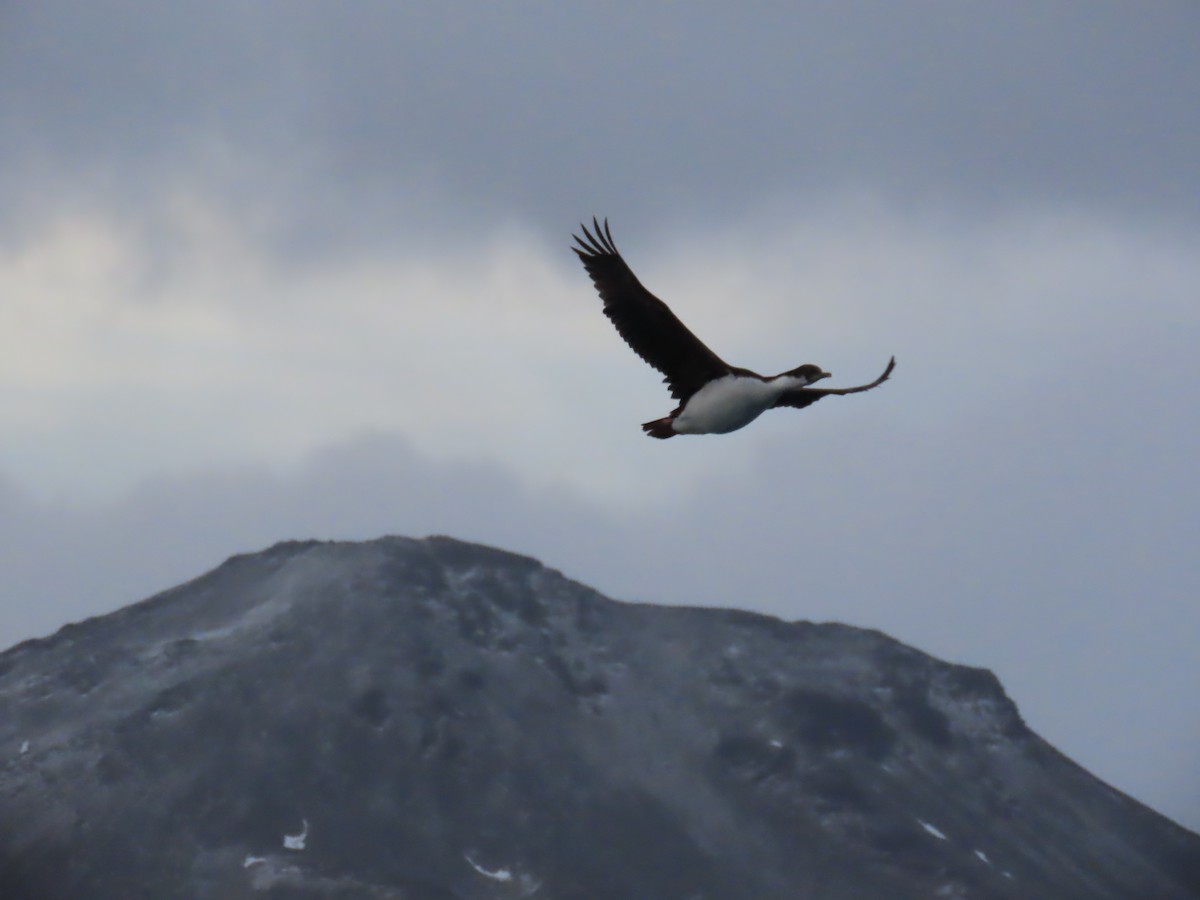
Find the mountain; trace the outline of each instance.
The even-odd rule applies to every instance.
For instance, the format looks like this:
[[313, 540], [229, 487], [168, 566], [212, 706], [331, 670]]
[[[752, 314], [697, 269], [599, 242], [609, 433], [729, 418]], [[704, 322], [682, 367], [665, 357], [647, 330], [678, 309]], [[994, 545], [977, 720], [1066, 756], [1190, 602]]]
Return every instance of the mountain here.
[[835, 624], [792, 623], [737, 610], [656, 607], [612, 601], [531, 559], [446, 538], [387, 538], [366, 543], [290, 543], [228, 561], [208, 574], [143, 602], [0, 653], [0, 897], [10, 900], [169, 898], [393, 898], [397, 900], [477, 900], [534, 896], [551, 900], [750, 900], [921, 898], [1176, 900], [1200, 897], [1200, 838], [1100, 782], [1030, 731], [992, 673], [939, 661], [878, 633]]

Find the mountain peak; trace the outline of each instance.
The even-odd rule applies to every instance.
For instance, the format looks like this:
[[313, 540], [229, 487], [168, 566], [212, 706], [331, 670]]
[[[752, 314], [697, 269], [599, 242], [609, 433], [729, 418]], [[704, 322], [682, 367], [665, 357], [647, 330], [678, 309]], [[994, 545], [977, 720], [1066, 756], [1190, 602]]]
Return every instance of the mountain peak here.
[[1030, 731], [992, 673], [942, 662], [878, 633], [842, 625], [792, 622], [732, 609], [671, 608], [614, 601], [527, 557], [442, 537], [389, 537], [362, 543], [291, 542], [229, 560], [209, 573], [140, 603], [0, 653], [0, 894], [7, 898], [158, 896], [472, 898], [534, 896], [599, 900], [640, 897], [768, 900], [797, 897], [1181, 898], [1200, 897], [1200, 839], [1088, 775]]

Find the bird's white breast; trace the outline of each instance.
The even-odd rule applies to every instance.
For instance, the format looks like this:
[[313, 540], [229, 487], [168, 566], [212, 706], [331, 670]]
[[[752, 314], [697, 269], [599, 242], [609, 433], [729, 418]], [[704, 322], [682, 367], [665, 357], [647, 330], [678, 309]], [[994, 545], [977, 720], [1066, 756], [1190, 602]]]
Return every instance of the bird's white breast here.
[[748, 424], [773, 405], [775, 401], [788, 387], [802, 384], [800, 379], [782, 378], [771, 381], [739, 375], [727, 375], [708, 383], [688, 399], [679, 415], [675, 417], [673, 425], [675, 432], [683, 434], [729, 433]]

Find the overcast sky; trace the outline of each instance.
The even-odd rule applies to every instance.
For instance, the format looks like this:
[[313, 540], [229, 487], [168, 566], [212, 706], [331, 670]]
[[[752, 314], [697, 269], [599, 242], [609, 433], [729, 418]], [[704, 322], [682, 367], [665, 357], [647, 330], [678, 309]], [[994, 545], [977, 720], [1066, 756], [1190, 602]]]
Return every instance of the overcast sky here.
[[[995, 670], [1034, 729], [1097, 775], [1195, 829], [1200, 829], [1200, 509], [1196, 460], [1200, 458], [1200, 8], [1191, 2], [801, 3], [576, 3], [55, 2], [0, 5], [0, 647], [124, 605], [281, 539], [446, 533], [525, 552], [620, 599], [733, 606], [880, 629], [939, 657]], [[771, 414], [734, 435], [653, 442], [637, 426], [673, 407], [658, 377], [621, 344], [569, 247], [571, 231], [592, 214], [605, 216], [634, 271], [725, 359], [766, 373], [817, 362], [844, 385], [873, 379], [895, 353], [897, 373], [880, 391]]]

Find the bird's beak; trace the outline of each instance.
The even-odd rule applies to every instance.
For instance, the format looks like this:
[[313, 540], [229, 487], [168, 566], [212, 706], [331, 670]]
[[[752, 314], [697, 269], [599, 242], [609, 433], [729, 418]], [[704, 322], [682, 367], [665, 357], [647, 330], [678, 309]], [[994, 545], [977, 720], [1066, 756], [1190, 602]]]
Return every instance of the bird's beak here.
[[822, 371], [822, 373], [817, 377], [817, 381], [822, 379], [831, 377], [831, 373], [826, 371]]

